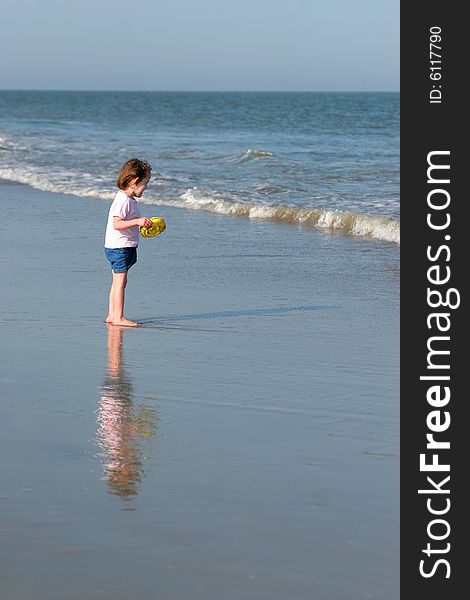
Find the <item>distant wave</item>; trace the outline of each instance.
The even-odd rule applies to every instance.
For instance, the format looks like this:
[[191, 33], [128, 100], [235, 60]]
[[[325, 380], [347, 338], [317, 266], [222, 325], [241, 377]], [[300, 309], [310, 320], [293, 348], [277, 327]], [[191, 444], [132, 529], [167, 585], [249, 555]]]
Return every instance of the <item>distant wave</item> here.
[[3, 151], [11, 150], [12, 148], [11, 144], [8, 139], [0, 136], [0, 150], [5, 150]]
[[272, 157], [273, 153], [269, 151], [265, 150], [257, 149], [248, 149], [242, 153], [229, 158], [226, 162], [241, 164], [260, 158]]
[[[142, 198], [141, 203], [151, 204], [203, 211], [230, 216], [242, 217], [315, 228], [353, 236], [359, 236], [392, 243], [400, 244], [400, 223], [399, 219], [363, 213], [345, 212], [317, 207], [295, 207], [279, 205], [264, 205], [246, 202], [236, 202], [225, 198], [214, 192], [191, 187], [177, 199], [165, 199], [149, 194]], [[45, 191], [110, 200], [114, 199], [115, 191], [91, 188], [77, 183], [64, 181], [63, 177], [56, 181], [38, 173], [20, 171], [16, 169], [0, 168], [0, 178], [18, 182]]]

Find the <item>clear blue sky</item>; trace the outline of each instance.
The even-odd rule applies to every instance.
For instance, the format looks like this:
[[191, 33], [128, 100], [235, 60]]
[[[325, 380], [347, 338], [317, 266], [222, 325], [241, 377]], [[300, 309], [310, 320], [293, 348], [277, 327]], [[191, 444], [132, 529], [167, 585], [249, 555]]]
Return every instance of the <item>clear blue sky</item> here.
[[312, 91], [399, 90], [399, 0], [137, 0], [0, 0], [2, 27], [0, 38], [0, 89], [175, 90], [275, 90]]

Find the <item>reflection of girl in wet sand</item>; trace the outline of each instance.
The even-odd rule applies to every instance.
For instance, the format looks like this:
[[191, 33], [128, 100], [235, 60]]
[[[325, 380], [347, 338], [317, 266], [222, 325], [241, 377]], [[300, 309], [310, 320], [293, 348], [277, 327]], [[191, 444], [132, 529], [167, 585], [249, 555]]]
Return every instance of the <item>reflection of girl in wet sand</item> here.
[[156, 414], [154, 409], [143, 406], [138, 411], [133, 400], [133, 388], [131, 379], [125, 371], [123, 364], [123, 328], [108, 325], [108, 362], [107, 373], [101, 389], [101, 397], [97, 413], [98, 429], [97, 437], [99, 446], [103, 449], [104, 463], [104, 477], [108, 483], [110, 492], [123, 498], [128, 499], [138, 494], [138, 487], [143, 477], [143, 458], [141, 444], [144, 438], [152, 437], [155, 433]]

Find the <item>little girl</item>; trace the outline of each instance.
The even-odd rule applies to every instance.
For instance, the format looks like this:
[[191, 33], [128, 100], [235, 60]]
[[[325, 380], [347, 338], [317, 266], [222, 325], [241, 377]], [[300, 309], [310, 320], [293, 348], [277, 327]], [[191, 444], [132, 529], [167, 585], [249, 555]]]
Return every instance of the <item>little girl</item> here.
[[127, 282], [127, 272], [137, 261], [137, 248], [139, 241], [139, 226], [149, 227], [153, 224], [149, 218], [141, 217], [136, 199], [141, 197], [146, 189], [151, 175], [151, 166], [145, 161], [134, 158], [125, 162], [120, 171], [117, 180], [118, 190], [109, 211], [105, 237], [105, 254], [111, 264], [112, 272], [112, 282], [109, 297], [109, 309], [106, 322], [115, 325], [134, 327], [138, 327], [138, 324], [124, 317], [124, 293]]

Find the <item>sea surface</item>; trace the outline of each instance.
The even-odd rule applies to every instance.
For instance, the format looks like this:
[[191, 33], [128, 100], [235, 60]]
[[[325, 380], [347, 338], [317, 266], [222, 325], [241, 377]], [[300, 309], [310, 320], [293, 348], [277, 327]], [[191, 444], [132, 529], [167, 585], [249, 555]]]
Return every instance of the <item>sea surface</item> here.
[[143, 202], [240, 217], [277, 221], [397, 244], [400, 239], [399, 202], [399, 93], [324, 93], [144, 92], [0, 91], [0, 178], [23, 183], [42, 190], [110, 200], [114, 196], [116, 174], [124, 161], [133, 156], [148, 160], [153, 167], [153, 176]]

